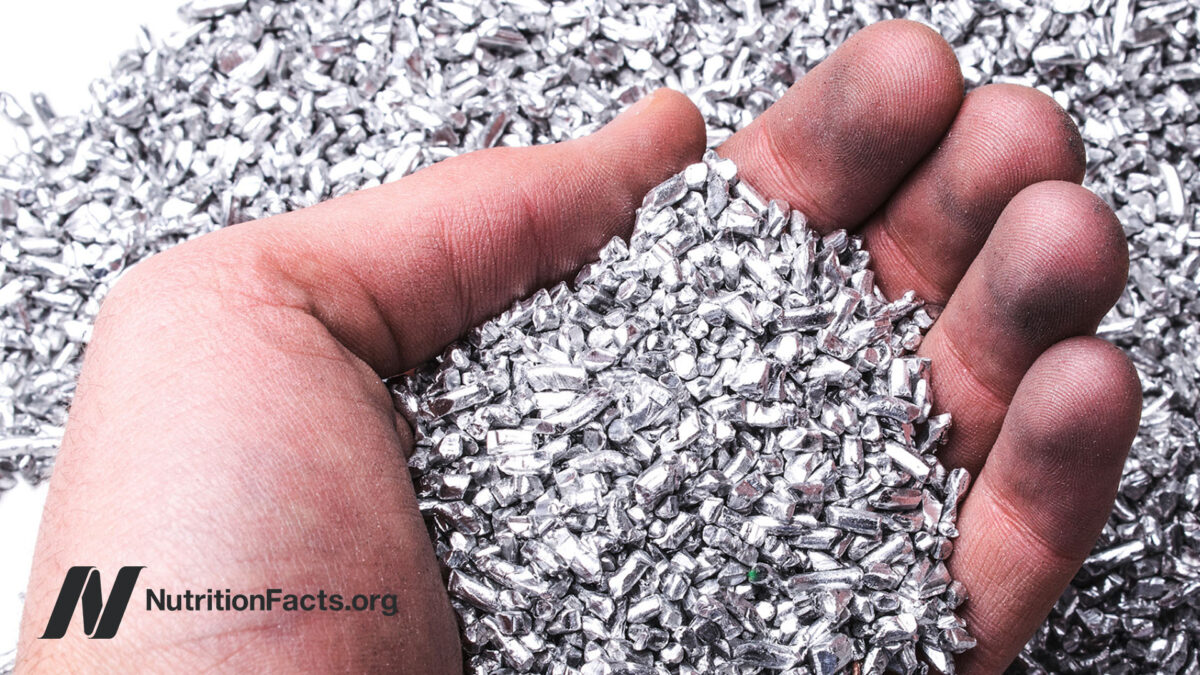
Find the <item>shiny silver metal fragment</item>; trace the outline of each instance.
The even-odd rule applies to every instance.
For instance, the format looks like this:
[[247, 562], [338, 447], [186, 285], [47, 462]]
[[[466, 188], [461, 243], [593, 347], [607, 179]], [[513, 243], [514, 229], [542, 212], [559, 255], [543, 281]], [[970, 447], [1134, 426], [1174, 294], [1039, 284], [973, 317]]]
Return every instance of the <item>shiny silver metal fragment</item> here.
[[932, 455], [950, 422], [944, 414], [930, 419], [929, 362], [909, 355], [927, 323], [910, 295], [893, 304], [857, 281], [870, 259], [843, 233], [819, 237], [778, 203], [765, 204], [738, 176], [734, 163], [712, 154], [646, 194], [630, 244], [615, 239], [571, 286], [541, 291], [481, 327], [435, 362], [394, 383], [417, 433], [412, 466], [438, 555], [450, 573], [450, 591], [474, 670], [649, 672], [657, 666], [747, 672], [805, 667], [820, 673], [844, 672], [853, 662], [914, 673], [923, 657], [952, 672], [952, 656], [973, 644], [954, 610], [963, 600], [943, 561], [951, 553], [956, 508], [968, 488], [965, 471], [945, 471]]

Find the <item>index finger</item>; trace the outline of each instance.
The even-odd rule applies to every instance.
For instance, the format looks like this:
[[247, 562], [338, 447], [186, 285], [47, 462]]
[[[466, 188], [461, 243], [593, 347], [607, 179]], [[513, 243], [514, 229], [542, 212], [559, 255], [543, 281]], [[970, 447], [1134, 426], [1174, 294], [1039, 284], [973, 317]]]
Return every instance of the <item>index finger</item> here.
[[782, 199], [808, 216], [812, 225], [821, 232], [857, 226], [883, 203], [901, 181], [937, 144], [950, 125], [963, 99], [963, 82], [958, 62], [950, 46], [933, 30], [913, 21], [891, 20], [864, 28], [804, 77], [758, 119], [723, 143], [718, 152], [738, 163], [741, 175], [768, 198]]

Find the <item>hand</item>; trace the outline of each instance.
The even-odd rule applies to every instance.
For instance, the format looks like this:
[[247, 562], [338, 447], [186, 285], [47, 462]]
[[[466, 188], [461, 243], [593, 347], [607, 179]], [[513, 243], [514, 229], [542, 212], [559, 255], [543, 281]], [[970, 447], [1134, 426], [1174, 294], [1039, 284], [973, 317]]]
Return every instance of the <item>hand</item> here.
[[[700, 157], [706, 136], [700, 116], [682, 95], [660, 90], [587, 139], [526, 149], [495, 149], [452, 159], [399, 181], [305, 210], [209, 234], [138, 265], [109, 294], [95, 327], [48, 500], [24, 617], [19, 666], [30, 669], [100, 668], [359, 671], [375, 669], [461, 672], [457, 632], [402, 457], [412, 441], [379, 379], [424, 362], [461, 333], [537, 287], [561, 279], [589, 260], [610, 236], [627, 234], [643, 192]], [[1122, 230], [1105, 203], [1080, 186], [1084, 159], [1078, 130], [1050, 98], [1030, 89], [998, 84], [965, 97], [954, 53], [935, 33], [912, 22], [892, 21], [866, 28], [793, 87], [774, 107], [719, 148], [761, 192], [808, 213], [817, 229], [849, 228], [864, 235], [885, 293], [912, 289], [945, 309], [920, 350], [932, 359], [936, 402], [956, 418], [944, 462], [967, 467], [977, 479], [961, 513], [953, 571], [973, 595], [964, 610], [980, 646], [960, 660], [964, 672], [998, 672], [1021, 648], [1078, 567], [1105, 521], [1139, 416], [1139, 381], [1122, 353], [1090, 335], [1123, 288], [1128, 260]], [[86, 640], [76, 623], [62, 640], [39, 640], [68, 566], [96, 565], [108, 584], [122, 565], [145, 565], [138, 589], [314, 592], [400, 593], [398, 613], [148, 612], [135, 594], [116, 640]]]

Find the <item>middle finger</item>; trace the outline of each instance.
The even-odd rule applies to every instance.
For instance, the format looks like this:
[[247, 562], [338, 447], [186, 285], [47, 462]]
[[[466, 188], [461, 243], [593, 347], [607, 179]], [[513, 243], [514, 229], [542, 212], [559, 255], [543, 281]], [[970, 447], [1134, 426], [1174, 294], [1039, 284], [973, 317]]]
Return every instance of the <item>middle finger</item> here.
[[912, 288], [922, 299], [944, 305], [979, 251], [1004, 207], [1021, 189], [1039, 182], [1055, 180], [1079, 183], [1083, 177], [1085, 160], [1081, 138], [1073, 121], [1052, 98], [1032, 88], [1001, 84], [982, 87], [967, 96], [946, 137], [864, 227], [862, 234], [875, 262], [876, 279], [886, 296], [894, 297]]

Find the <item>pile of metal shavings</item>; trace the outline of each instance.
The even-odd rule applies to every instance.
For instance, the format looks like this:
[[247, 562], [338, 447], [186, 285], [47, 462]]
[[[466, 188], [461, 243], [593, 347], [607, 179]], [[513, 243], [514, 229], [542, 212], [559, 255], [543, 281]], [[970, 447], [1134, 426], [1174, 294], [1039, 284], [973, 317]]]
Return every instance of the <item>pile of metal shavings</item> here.
[[789, 670], [803, 664], [816, 674], [926, 671], [922, 659], [951, 674], [953, 654], [975, 645], [954, 609], [966, 598], [947, 570], [959, 502], [969, 486], [965, 469], [946, 470], [933, 455], [950, 424], [948, 413], [929, 418], [928, 360], [911, 355], [933, 319], [910, 293], [890, 303], [876, 290], [867, 252], [843, 230], [818, 238], [799, 213], [764, 199], [737, 177], [735, 164], [712, 153], [647, 193], [629, 244], [614, 238], [573, 283], [538, 292], [482, 326], [429, 366], [398, 380], [397, 401], [416, 432], [410, 467], [461, 626], [471, 671], [637, 673]]
[[1112, 204], [1125, 224], [1133, 256], [1128, 290], [1099, 331], [1130, 354], [1142, 376], [1146, 409], [1112, 517], [1093, 556], [1013, 670], [1068, 672], [1200, 671], [1200, 458], [1197, 410], [1200, 394], [1200, 306], [1196, 303], [1200, 265], [1200, 157], [1198, 11], [1194, 0], [921, 0], [824, 0], [642, 3], [625, 0], [547, 3], [543, 0], [363, 1], [197, 0], [183, 10], [189, 28], [162, 41], [147, 37], [93, 87], [97, 103], [79, 116], [57, 116], [43, 96], [25, 102], [0, 93], [0, 114], [29, 136], [28, 151], [0, 164], [0, 491], [22, 476], [38, 481], [51, 467], [82, 351], [100, 299], [123, 269], [145, 256], [216, 227], [294, 208], [400, 176], [449, 156], [491, 145], [542, 143], [588, 133], [645, 92], [664, 85], [686, 91], [703, 111], [713, 145], [746, 123], [854, 31], [881, 18], [905, 17], [931, 24], [956, 48], [969, 87], [1000, 81], [1035, 86], [1054, 96], [1079, 124], [1088, 149], [1087, 184]]

